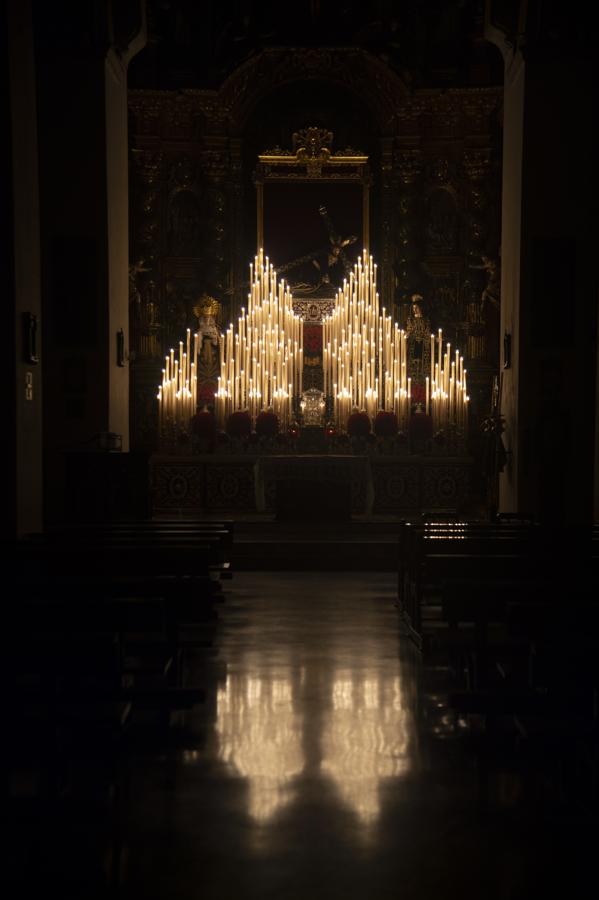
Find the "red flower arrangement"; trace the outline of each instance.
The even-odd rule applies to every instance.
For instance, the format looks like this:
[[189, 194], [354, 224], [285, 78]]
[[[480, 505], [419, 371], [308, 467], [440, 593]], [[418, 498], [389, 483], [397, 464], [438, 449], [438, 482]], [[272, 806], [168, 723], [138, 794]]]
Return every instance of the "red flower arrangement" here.
[[432, 416], [421, 413], [410, 416], [409, 427], [410, 437], [414, 440], [425, 440], [431, 438], [433, 433], [432, 424]]
[[396, 413], [389, 411], [379, 411], [375, 417], [374, 426], [374, 431], [377, 437], [393, 437], [397, 434], [398, 428], [398, 423]]
[[279, 427], [278, 417], [272, 411], [263, 411], [257, 416], [256, 425], [256, 432], [259, 437], [273, 437], [278, 433]]
[[200, 439], [214, 440], [216, 433], [216, 422], [214, 414], [207, 410], [203, 410], [196, 413], [191, 420], [191, 430], [193, 435]]
[[371, 424], [369, 416], [366, 412], [353, 412], [349, 417], [347, 425], [347, 431], [350, 436], [355, 437], [366, 437], [371, 432]]
[[229, 437], [238, 438], [248, 437], [251, 432], [251, 419], [249, 413], [245, 411], [239, 411], [231, 414], [228, 419], [226, 427]]

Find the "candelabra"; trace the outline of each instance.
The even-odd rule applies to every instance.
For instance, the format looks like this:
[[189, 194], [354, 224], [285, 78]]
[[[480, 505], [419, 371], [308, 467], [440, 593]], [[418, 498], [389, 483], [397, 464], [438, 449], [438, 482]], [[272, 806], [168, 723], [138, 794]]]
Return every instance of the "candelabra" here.
[[197, 399], [197, 364], [199, 349], [199, 334], [195, 333], [191, 343], [191, 330], [187, 329], [185, 342], [179, 341], [178, 354], [172, 348], [165, 358], [165, 366], [162, 370], [162, 381], [158, 389], [159, 431], [161, 440], [167, 436], [175, 438], [184, 431], [188, 433], [190, 420], [196, 411]]
[[248, 309], [243, 308], [235, 330], [232, 323], [220, 340], [221, 371], [215, 397], [215, 408], [218, 423], [222, 428], [231, 412], [248, 410], [253, 423], [261, 411], [270, 409], [277, 415], [281, 428], [287, 428], [292, 420], [294, 405], [303, 390], [303, 320], [293, 312], [291, 292], [283, 280], [277, 284], [277, 273], [261, 249], [250, 267], [250, 291], [248, 295]]
[[[412, 403], [412, 380], [408, 372], [408, 337], [381, 305], [376, 287], [377, 267], [365, 250], [337, 295], [334, 312], [323, 321], [323, 350], [324, 394], [331, 399], [332, 412], [337, 428], [345, 431], [352, 409], [364, 410], [373, 419], [379, 410], [396, 413], [400, 428], [408, 427]], [[451, 424], [465, 428], [467, 412], [466, 370], [458, 350], [452, 361], [450, 343], [442, 354], [442, 330], [437, 337], [431, 334], [431, 373], [426, 378], [426, 413], [432, 416], [434, 428], [440, 429]]]
[[469, 398], [467, 391], [467, 371], [464, 367], [464, 359], [456, 348], [454, 358], [452, 358], [450, 342], [446, 343], [444, 354], [442, 329], [438, 329], [438, 336], [430, 334], [431, 350], [430, 376], [426, 376], [425, 412], [432, 417], [433, 430], [437, 431], [456, 426], [462, 433], [467, 431]]

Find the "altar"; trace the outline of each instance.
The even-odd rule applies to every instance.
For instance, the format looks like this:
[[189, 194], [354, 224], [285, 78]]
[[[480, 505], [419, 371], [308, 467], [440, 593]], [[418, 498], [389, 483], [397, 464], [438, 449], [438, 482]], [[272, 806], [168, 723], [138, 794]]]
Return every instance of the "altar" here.
[[[471, 498], [472, 460], [468, 457], [370, 454], [358, 455], [261, 455], [253, 453], [234, 454], [160, 455], [153, 456], [150, 463], [152, 511], [155, 515], [176, 513], [181, 515], [199, 513], [227, 514], [276, 513], [276, 481], [303, 480], [308, 488], [314, 484], [344, 484], [350, 487], [351, 514], [355, 516], [380, 515], [414, 515], [418, 513], [458, 513], [466, 508]], [[311, 491], [311, 499], [314, 521], [320, 516], [318, 491]]]
[[323, 518], [348, 518], [352, 513], [371, 514], [374, 498], [370, 460], [368, 456], [330, 455], [282, 455], [258, 457], [254, 469], [254, 481], [257, 511], [264, 512], [275, 509], [279, 518], [299, 517], [316, 519]]
[[[368, 250], [364, 231], [364, 248], [352, 267], [342, 249], [358, 240], [355, 235], [343, 239], [336, 233], [327, 205], [320, 203], [318, 214], [328, 228], [331, 247], [322, 261], [309, 252], [281, 268], [282, 273], [299, 263], [317, 267], [320, 280], [316, 288], [300, 280], [295, 298], [260, 245], [250, 269], [247, 306], [217, 339], [219, 371], [209, 404], [201, 399], [208, 386], [201, 372], [204, 333], [187, 334], [166, 357], [158, 392], [159, 453], [152, 462], [153, 512], [259, 513], [308, 520], [411, 514], [422, 512], [460, 512], [469, 501], [468, 414], [467, 372], [464, 357], [423, 314], [420, 294], [412, 294], [405, 330], [383, 303], [377, 288], [377, 265]], [[335, 293], [330, 274], [339, 264], [346, 275]], [[207, 314], [211, 308], [207, 301], [197, 309]]]

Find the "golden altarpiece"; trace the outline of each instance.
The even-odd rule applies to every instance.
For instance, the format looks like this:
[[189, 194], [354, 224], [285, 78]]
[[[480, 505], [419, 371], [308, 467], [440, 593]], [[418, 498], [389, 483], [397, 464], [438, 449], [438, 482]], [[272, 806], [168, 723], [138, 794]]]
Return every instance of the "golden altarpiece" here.
[[256, 188], [256, 224], [257, 246], [266, 248], [279, 274], [289, 283], [293, 296], [293, 308], [304, 320], [304, 388], [317, 390], [323, 388], [321, 323], [334, 309], [336, 293], [344, 277], [348, 277], [356, 257], [370, 246], [370, 174], [367, 155], [351, 148], [334, 149], [334, 133], [324, 128], [306, 127], [292, 134], [292, 149], [277, 147], [259, 154], [253, 178]]
[[[496, 127], [501, 89], [409, 90], [393, 70], [367, 52], [355, 49], [310, 50], [310, 66], [298, 67], [286, 49], [271, 48], [246, 61], [218, 90], [130, 91], [131, 179], [131, 265], [136, 268], [132, 301], [132, 437], [137, 448], [155, 449], [157, 429], [156, 389], [165, 353], [198, 324], [198, 302], [203, 295], [213, 298], [216, 324], [222, 331], [247, 301], [247, 264], [255, 250], [260, 228], [268, 230], [269, 198], [274, 185], [306, 186], [322, 177], [328, 191], [338, 182], [357, 187], [362, 222], [348, 226], [326, 199], [316, 210], [319, 237], [314, 246], [272, 255], [280, 269], [322, 247], [321, 238], [357, 239], [343, 248], [352, 260], [367, 246], [376, 257], [381, 301], [405, 330], [423, 318], [465, 352], [472, 398], [471, 421], [486, 412], [489, 387], [498, 364], [495, 309], [480, 303], [489, 278], [482, 258], [497, 260], [499, 237], [499, 147]], [[154, 478], [155, 497], [159, 508], [252, 509], [255, 503], [250, 460], [186, 459], [181, 455], [167, 460]], [[284, 92], [306, 79], [321, 81], [353, 97], [357, 108], [368, 110], [371, 125], [348, 135], [352, 145], [365, 152], [345, 151], [347, 140], [335, 149], [335, 134], [346, 134], [333, 109], [315, 110], [314, 121], [328, 124], [310, 133], [311, 122], [304, 118], [283, 132], [277, 130], [277, 109], [272, 109], [273, 130], [253, 156], [246, 152], [256, 110], [275, 93], [285, 122]], [[426, 477], [409, 456], [401, 460], [377, 461], [375, 476], [375, 512], [458, 506], [468, 473], [452, 469], [448, 459], [430, 459]], [[328, 259], [307, 260], [317, 284], [294, 293], [307, 322], [326, 299]], [[305, 282], [298, 268], [284, 271], [287, 281]], [[426, 343], [418, 362], [426, 370]], [[331, 240], [329, 257], [334, 259], [337, 250]]]

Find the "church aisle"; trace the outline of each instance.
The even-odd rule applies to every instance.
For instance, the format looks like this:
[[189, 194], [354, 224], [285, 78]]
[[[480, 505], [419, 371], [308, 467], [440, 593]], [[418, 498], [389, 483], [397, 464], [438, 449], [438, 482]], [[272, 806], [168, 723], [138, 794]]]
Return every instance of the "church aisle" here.
[[123, 897], [219, 900], [281, 898], [350, 898], [517, 897], [525, 880], [517, 830], [477, 821], [474, 787], [475, 773], [452, 741], [440, 738], [443, 719], [422, 714], [418, 664], [410, 644], [399, 641], [395, 576], [385, 573], [245, 573], [237, 574], [220, 613], [216, 655], [209, 667], [214, 681], [211, 699], [199, 710], [183, 746], [156, 757], [149, 754], [134, 762], [122, 890]]

